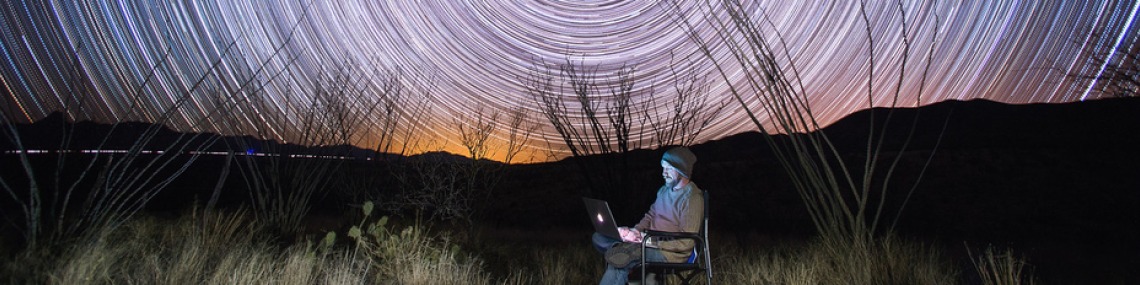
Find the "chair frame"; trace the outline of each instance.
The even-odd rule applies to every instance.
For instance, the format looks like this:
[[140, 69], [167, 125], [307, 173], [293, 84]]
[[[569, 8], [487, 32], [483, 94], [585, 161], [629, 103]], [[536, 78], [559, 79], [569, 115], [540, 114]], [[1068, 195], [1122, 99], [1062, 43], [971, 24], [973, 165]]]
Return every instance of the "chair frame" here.
[[691, 239], [695, 241], [694, 254], [698, 254], [697, 258], [690, 263], [660, 262], [648, 262], [643, 260], [633, 268], [641, 271], [641, 280], [645, 283], [647, 271], [657, 271], [666, 274], [672, 274], [680, 278], [683, 284], [689, 284], [695, 276], [703, 272], [706, 274], [706, 284], [712, 285], [712, 275], [711, 256], [708, 244], [709, 202], [709, 195], [707, 191], [702, 191], [704, 200], [703, 218], [698, 233], [678, 232], [669, 232], [646, 230], [641, 244], [642, 256], [646, 256], [645, 253], [648, 241], [654, 237], [662, 237], [674, 239]]

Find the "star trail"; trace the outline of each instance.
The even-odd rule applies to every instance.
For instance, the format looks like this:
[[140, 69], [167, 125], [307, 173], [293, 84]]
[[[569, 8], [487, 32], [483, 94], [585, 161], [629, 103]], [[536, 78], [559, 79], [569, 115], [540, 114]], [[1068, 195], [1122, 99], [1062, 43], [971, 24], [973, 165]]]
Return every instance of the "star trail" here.
[[[706, 1], [679, 1], [676, 7], [652, 1], [450, 1], [248, 1], [98, 1], [10, 0], [0, 5], [0, 85], [5, 120], [29, 123], [61, 109], [79, 120], [163, 122], [179, 130], [259, 135], [288, 142], [305, 110], [316, 99], [321, 80], [347, 75], [355, 92], [344, 92], [349, 107], [384, 89], [392, 74], [414, 93], [403, 105], [428, 106], [423, 113], [408, 111], [399, 114], [424, 125], [421, 136], [434, 138], [443, 149], [458, 150], [456, 119], [519, 108], [531, 112], [527, 123], [539, 126], [535, 140], [558, 142], [557, 135], [539, 113], [539, 103], [525, 91], [522, 80], [543, 65], [571, 61], [596, 68], [602, 83], [624, 66], [635, 67], [634, 104], [650, 102], [650, 96], [667, 97], [672, 90], [661, 85], [676, 79], [674, 71], [711, 75], [716, 71], [679, 22], [687, 18], [702, 37], [713, 39], [717, 27], [701, 17], [723, 13]], [[894, 1], [867, 1], [873, 47], [869, 43], [858, 1], [742, 1], [746, 9], [771, 20], [770, 33], [782, 35], [788, 51], [783, 63], [797, 68], [814, 111], [825, 124], [868, 106], [866, 87], [871, 70], [875, 86], [888, 86], [905, 71], [907, 78], [919, 78], [925, 64], [930, 64], [930, 75], [921, 99], [914, 92], [921, 82], [909, 79], [902, 88], [903, 107], [949, 100], [985, 99], [1009, 103], [1060, 103], [1099, 98], [1096, 82], [1072, 80], [1065, 75], [1097, 73], [1104, 67], [1089, 64], [1089, 53], [1135, 48], [1139, 28], [1134, 23], [1139, 4], [1133, 1], [904, 1], [902, 14]], [[730, 104], [700, 136], [703, 141], [755, 129], [739, 104]], [[710, 76], [709, 101], [732, 101], [725, 80]], [[905, 20], [913, 54], [905, 69], [898, 62], [903, 47], [899, 26]], [[874, 106], [889, 105], [891, 88], [875, 89]], [[378, 119], [367, 110], [351, 110], [369, 124]], [[726, 45], [713, 43], [714, 54], [727, 55]], [[928, 62], [919, 54], [933, 46], [933, 59]], [[877, 57], [872, 67], [867, 59], [872, 47]], [[505, 137], [503, 119], [495, 136]], [[358, 139], [366, 142], [371, 135], [363, 132]]]

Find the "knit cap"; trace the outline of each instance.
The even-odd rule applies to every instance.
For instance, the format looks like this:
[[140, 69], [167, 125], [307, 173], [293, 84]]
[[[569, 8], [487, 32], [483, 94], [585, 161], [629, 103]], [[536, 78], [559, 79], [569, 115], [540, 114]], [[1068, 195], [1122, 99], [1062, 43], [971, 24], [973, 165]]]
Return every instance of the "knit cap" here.
[[674, 147], [666, 151], [661, 159], [678, 170], [682, 176], [689, 178], [692, 173], [693, 166], [697, 159], [695, 155], [686, 147], [681, 146], [679, 147]]

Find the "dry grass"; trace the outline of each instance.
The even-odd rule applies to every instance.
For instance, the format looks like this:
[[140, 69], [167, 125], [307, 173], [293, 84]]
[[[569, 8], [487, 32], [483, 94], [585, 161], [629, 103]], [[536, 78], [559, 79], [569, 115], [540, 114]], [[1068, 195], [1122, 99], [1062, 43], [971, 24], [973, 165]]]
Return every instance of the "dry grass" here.
[[[442, 233], [433, 233], [427, 225], [397, 227], [375, 220], [361, 221], [357, 238], [343, 238], [351, 233], [342, 233], [336, 243], [325, 244], [323, 240], [302, 240], [285, 246], [249, 221], [248, 213], [189, 213], [178, 219], [139, 217], [112, 232], [102, 232], [94, 237], [58, 247], [55, 251], [23, 252], [3, 265], [6, 283], [65, 284], [424, 284], [591, 284], [598, 281], [603, 270], [603, 261], [584, 237], [581, 243], [522, 243], [500, 240], [484, 240], [466, 250]], [[959, 284], [962, 270], [937, 250], [920, 242], [886, 238], [860, 246], [819, 240], [777, 242], [767, 246], [739, 245], [727, 240], [714, 240], [714, 280], [722, 284]], [[1031, 280], [1023, 260], [1013, 258], [1009, 253], [999, 254], [988, 251], [974, 262], [987, 280]], [[1022, 281], [1009, 282], [993, 281], [985, 284], [1029, 284]]]
[[714, 261], [715, 283], [728, 284], [942, 284], [957, 284], [959, 271], [937, 250], [917, 242], [894, 239], [882, 239], [876, 242], [858, 245], [816, 239], [800, 245], [788, 245], [771, 248], [739, 248], [732, 245], [723, 246], [719, 251], [723, 253]]
[[592, 249], [588, 240], [583, 240], [581, 244], [573, 244], [521, 245], [515, 244], [495, 246], [491, 248], [484, 249], [483, 256], [493, 257], [502, 261], [502, 265], [496, 271], [507, 276], [503, 280], [504, 284], [596, 284], [600, 278], [605, 267], [601, 255]]
[[[363, 280], [368, 271], [364, 264], [340, 252], [319, 252], [315, 246], [305, 243], [282, 248], [269, 239], [248, 221], [245, 214], [194, 213], [173, 222], [151, 217], [137, 219], [115, 232], [102, 232], [92, 238], [66, 247], [58, 264], [46, 274], [53, 284], [249, 284], [262, 283], [285, 284], [311, 284], [334, 280]], [[356, 269], [354, 274], [345, 274], [345, 269]]]

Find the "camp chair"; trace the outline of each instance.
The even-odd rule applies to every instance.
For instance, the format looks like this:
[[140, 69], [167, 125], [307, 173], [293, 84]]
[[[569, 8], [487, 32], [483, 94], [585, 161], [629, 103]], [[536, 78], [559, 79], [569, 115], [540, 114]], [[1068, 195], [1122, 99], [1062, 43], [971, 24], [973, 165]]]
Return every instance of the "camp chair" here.
[[689, 258], [684, 263], [666, 262], [647, 262], [643, 260], [633, 268], [633, 272], [640, 271], [642, 283], [646, 280], [647, 272], [655, 272], [663, 278], [670, 274], [677, 276], [685, 284], [690, 284], [693, 278], [702, 273], [706, 275], [706, 284], [712, 285], [711, 257], [708, 242], [709, 200], [709, 195], [707, 191], [702, 191], [705, 205], [702, 221], [698, 233], [674, 232], [666, 232], [647, 230], [641, 248], [642, 252], [641, 256], [645, 256], [646, 244], [650, 238], [691, 239], [695, 241], [695, 246]]

